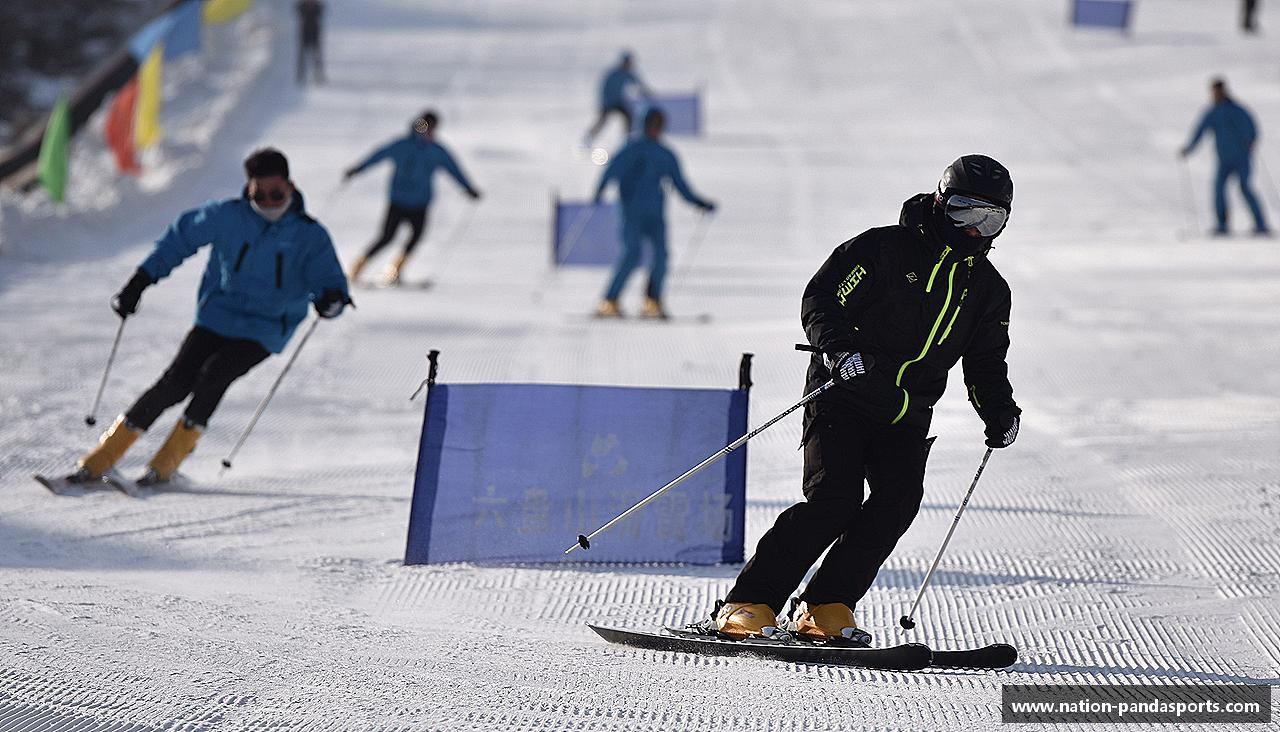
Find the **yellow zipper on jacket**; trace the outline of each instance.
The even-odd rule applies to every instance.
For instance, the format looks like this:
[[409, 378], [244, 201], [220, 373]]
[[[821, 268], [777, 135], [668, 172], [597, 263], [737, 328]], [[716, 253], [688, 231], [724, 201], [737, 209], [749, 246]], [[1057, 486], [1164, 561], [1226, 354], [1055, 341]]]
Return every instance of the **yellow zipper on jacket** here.
[[[904, 362], [899, 370], [895, 383], [898, 387], [902, 388], [902, 380], [908, 366], [924, 359], [933, 343], [947, 311], [950, 307], [953, 292], [954, 274], [960, 262], [956, 261], [950, 269], [947, 278], [947, 290], [944, 302], [926, 339], [919, 355], [914, 359]], [[944, 248], [942, 255], [935, 266], [926, 287], [926, 292], [930, 292], [938, 271], [951, 250], [949, 246]], [[898, 414], [890, 424], [897, 424], [905, 415], [909, 405], [909, 394], [903, 388], [904, 396], [903, 404]]]
[[941, 345], [949, 335], [956, 320], [959, 312], [967, 295], [968, 290], [966, 287], [962, 292], [959, 303], [957, 304], [949, 321], [942, 335], [938, 340], [937, 345]]

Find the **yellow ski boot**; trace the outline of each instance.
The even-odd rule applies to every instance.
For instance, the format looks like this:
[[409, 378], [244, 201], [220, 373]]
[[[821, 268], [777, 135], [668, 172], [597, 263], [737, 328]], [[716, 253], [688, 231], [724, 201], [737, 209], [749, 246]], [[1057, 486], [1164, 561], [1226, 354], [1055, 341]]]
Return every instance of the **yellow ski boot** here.
[[367, 263], [367, 257], [363, 256], [360, 256], [352, 263], [348, 278], [351, 283], [356, 283]]
[[866, 646], [870, 645], [870, 635], [857, 627], [852, 610], [848, 605], [841, 603], [828, 603], [812, 604], [801, 601], [793, 614], [793, 632], [798, 635], [816, 641], [838, 641]]
[[201, 427], [190, 423], [184, 418], [179, 418], [173, 430], [149, 464], [147, 473], [138, 481], [138, 485], [154, 485], [168, 482], [177, 471], [178, 467], [194, 449], [202, 431]]
[[750, 637], [765, 637], [765, 628], [777, 628], [777, 620], [775, 614], [768, 605], [757, 603], [735, 602], [725, 602], [719, 609], [715, 617], [715, 627], [721, 633], [733, 639], [740, 640]]
[[599, 318], [618, 318], [622, 317], [622, 313], [619, 308], [617, 300], [605, 299], [598, 304], [594, 315]]
[[666, 320], [669, 317], [660, 300], [650, 297], [646, 297], [642, 310], [641, 315], [645, 318]]
[[388, 268], [384, 276], [383, 284], [387, 286], [394, 286], [400, 283], [403, 269], [408, 257], [406, 254], [400, 254]]
[[103, 434], [98, 445], [91, 451], [77, 462], [76, 482], [85, 482], [98, 479], [115, 465], [144, 431], [130, 427], [124, 415], [120, 415]]

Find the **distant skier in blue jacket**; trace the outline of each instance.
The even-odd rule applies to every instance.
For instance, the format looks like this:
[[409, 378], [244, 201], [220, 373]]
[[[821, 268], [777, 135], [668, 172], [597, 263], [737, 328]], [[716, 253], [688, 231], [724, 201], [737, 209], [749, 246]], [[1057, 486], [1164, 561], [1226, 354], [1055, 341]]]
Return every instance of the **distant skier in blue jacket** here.
[[1218, 157], [1218, 166], [1214, 184], [1214, 203], [1217, 220], [1215, 235], [1228, 234], [1228, 216], [1226, 196], [1227, 181], [1232, 175], [1237, 178], [1242, 194], [1253, 216], [1256, 234], [1266, 236], [1269, 232], [1260, 203], [1249, 183], [1252, 151], [1258, 137], [1255, 123], [1250, 113], [1228, 95], [1225, 80], [1215, 79], [1211, 85], [1212, 105], [1204, 114], [1190, 141], [1180, 153], [1185, 157], [1190, 155], [1206, 131], [1213, 131]]
[[623, 118], [625, 134], [630, 135], [632, 128], [632, 114], [628, 95], [633, 87], [645, 98], [650, 100], [653, 96], [634, 71], [634, 58], [628, 50], [621, 54], [618, 65], [609, 69], [602, 78], [600, 90], [598, 118], [588, 132], [584, 142], [588, 147], [606, 123], [610, 114], [617, 113]]
[[100, 444], [79, 461], [76, 472], [66, 478], [71, 483], [93, 482], [108, 472], [165, 410], [191, 397], [170, 435], [150, 463], [141, 484], [166, 483], [190, 453], [229, 386], [273, 353], [280, 353], [312, 305], [320, 318], [336, 318], [350, 301], [346, 280], [326, 228], [305, 213], [302, 195], [290, 180], [287, 158], [271, 148], [255, 151], [244, 163], [248, 181], [241, 197], [209, 203], [181, 215], [158, 241], [127, 284], [112, 300], [112, 308], [122, 320], [135, 313], [143, 291], [208, 244], [211, 250], [199, 288], [195, 324], [164, 374], [101, 437]]
[[481, 194], [469, 181], [447, 149], [435, 140], [440, 118], [436, 112], [428, 109], [416, 118], [408, 135], [386, 144], [357, 165], [344, 172], [345, 181], [381, 161], [390, 159], [395, 165], [389, 188], [389, 204], [380, 235], [354, 263], [350, 273], [351, 281], [356, 282], [369, 259], [389, 244], [402, 223], [409, 222], [411, 233], [403, 251], [388, 269], [385, 284], [398, 284], [405, 264], [425, 231], [429, 206], [433, 198], [433, 176], [437, 169], [443, 169], [453, 177], [471, 199], [479, 199]]
[[606, 168], [596, 189], [594, 201], [599, 206], [606, 186], [612, 181], [617, 180], [621, 204], [623, 250], [616, 264], [612, 279], [596, 314], [602, 317], [621, 317], [618, 300], [628, 278], [640, 262], [642, 240], [648, 240], [652, 248], [649, 278], [642, 315], [646, 317], [664, 318], [668, 317], [661, 300], [667, 263], [664, 181], [669, 181], [686, 201], [708, 213], [715, 210], [715, 204], [695, 194], [685, 182], [675, 154], [659, 141], [665, 122], [665, 115], [659, 108], [651, 108], [644, 118], [644, 134], [632, 140], [617, 154]]

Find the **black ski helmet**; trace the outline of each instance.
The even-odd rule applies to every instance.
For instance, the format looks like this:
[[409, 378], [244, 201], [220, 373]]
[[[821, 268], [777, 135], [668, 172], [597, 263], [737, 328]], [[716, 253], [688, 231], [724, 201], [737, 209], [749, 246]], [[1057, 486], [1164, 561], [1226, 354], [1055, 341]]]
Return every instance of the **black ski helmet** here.
[[960, 157], [945, 169], [938, 184], [937, 192], [939, 199], [944, 199], [952, 193], [968, 194], [998, 204], [1011, 212], [1013, 197], [1013, 183], [1008, 170], [998, 162], [985, 155], [972, 154]]

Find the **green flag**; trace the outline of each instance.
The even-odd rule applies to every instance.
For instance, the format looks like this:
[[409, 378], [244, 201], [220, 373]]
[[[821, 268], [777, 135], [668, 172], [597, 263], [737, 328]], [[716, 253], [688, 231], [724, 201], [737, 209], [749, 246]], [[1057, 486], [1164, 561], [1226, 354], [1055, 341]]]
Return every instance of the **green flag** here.
[[68, 98], [65, 94], [60, 97], [51, 114], [42, 141], [38, 161], [38, 178], [49, 194], [51, 199], [57, 202], [63, 202], [68, 175], [68, 152], [70, 131]]

